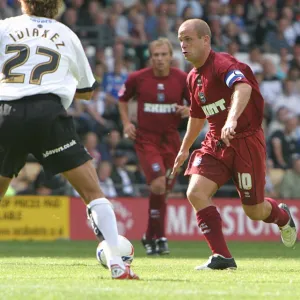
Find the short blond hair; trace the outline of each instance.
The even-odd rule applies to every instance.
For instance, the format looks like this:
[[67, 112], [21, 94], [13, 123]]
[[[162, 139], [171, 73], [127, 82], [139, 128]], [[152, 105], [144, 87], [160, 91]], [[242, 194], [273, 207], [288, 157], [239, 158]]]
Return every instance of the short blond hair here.
[[172, 57], [173, 53], [173, 48], [171, 42], [166, 38], [159, 38], [159, 39], [152, 41], [149, 46], [149, 50], [150, 56], [152, 55], [152, 51], [151, 51], [153, 48], [165, 45], [167, 45], [169, 49], [169, 51]]
[[35, 16], [48, 18], [52, 19], [56, 17], [62, 4], [62, 0], [21, 0], [22, 6], [22, 11], [25, 13], [29, 15], [33, 15]]

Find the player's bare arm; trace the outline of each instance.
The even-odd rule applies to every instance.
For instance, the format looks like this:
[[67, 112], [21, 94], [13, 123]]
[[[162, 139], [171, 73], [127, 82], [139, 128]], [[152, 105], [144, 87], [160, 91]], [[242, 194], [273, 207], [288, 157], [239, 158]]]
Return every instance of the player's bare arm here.
[[191, 146], [192, 146], [199, 134], [202, 129], [205, 122], [205, 119], [194, 118], [190, 117], [188, 122], [187, 129], [186, 133], [182, 142], [182, 144], [179, 151], [174, 163], [173, 169], [171, 175], [175, 175], [188, 157], [189, 155], [189, 150]]
[[231, 105], [230, 109], [228, 113], [227, 121], [222, 129], [221, 136], [221, 138], [226, 145], [226, 146], [230, 146], [230, 140], [234, 138], [235, 133], [235, 127], [236, 129], [238, 119], [246, 107], [249, 101], [251, 95], [252, 89], [252, 88], [249, 84], [245, 83], [239, 83], [235, 85], [233, 94], [232, 95]]
[[134, 124], [132, 124], [129, 118], [128, 109], [128, 104], [127, 102], [119, 101], [118, 105], [119, 107], [120, 116], [122, 121], [124, 134], [124, 137], [129, 138], [133, 140], [135, 140], [136, 136], [136, 129]]

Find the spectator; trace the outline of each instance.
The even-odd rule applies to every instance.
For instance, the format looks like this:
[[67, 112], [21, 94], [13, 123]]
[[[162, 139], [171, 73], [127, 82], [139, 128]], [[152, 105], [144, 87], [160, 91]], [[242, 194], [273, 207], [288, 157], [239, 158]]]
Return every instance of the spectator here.
[[265, 193], [265, 197], [269, 197], [273, 198], [278, 196], [272, 181], [270, 174], [271, 169], [273, 168], [273, 164], [271, 160], [267, 160], [266, 165], [266, 176]]
[[78, 11], [80, 11], [82, 9], [84, 2], [84, 0], [71, 0], [71, 7], [77, 10]]
[[85, 136], [84, 139], [83, 144], [86, 149], [93, 159], [93, 162], [96, 169], [101, 159], [101, 156], [98, 150], [97, 149], [98, 142], [98, 138], [96, 134], [92, 132], [88, 132]]
[[183, 10], [181, 16], [181, 18], [185, 21], [189, 19], [192, 19], [193, 17], [193, 11], [191, 6], [189, 5], [187, 5]]
[[[229, 5], [223, 5], [220, 9], [220, 20], [219, 20], [221, 25], [223, 26], [221, 27], [225, 27], [230, 21], [231, 23], [231, 6]], [[217, 21], [217, 18], [216, 19]]]
[[230, 43], [233, 42], [234, 42], [238, 43], [240, 47], [242, 46], [242, 42], [239, 33], [239, 29], [236, 25], [236, 24], [231, 21], [225, 26], [224, 37], [224, 42], [226, 46]]
[[270, 147], [270, 153], [271, 151], [270, 157], [273, 161], [275, 168], [287, 169], [292, 167], [292, 162], [291, 158], [293, 153], [300, 153], [300, 143], [299, 134], [298, 119], [296, 115], [291, 113], [287, 115], [287, 116], [284, 122], [284, 131], [279, 130], [274, 132], [270, 139], [271, 144]]
[[[100, 59], [104, 65], [106, 65], [105, 71], [109, 73], [113, 73], [114, 71], [115, 66], [116, 62], [122, 62], [125, 56], [125, 48], [124, 44], [120, 42], [116, 42], [113, 47], [112, 52], [112, 54], [106, 54], [105, 57], [100, 58]], [[122, 73], [124, 71], [125, 73], [126, 69], [122, 69]], [[109, 50], [108, 53], [110, 52]]]
[[275, 105], [272, 107], [274, 112], [275, 112], [281, 107], [285, 107], [290, 111], [292, 111], [299, 116], [300, 116], [300, 112], [299, 97], [296, 92], [296, 82], [292, 80], [288, 79], [287, 79], [282, 82], [283, 87], [282, 92], [279, 96], [278, 94]]
[[126, 41], [129, 37], [128, 20], [124, 15], [124, 4], [122, 1], [116, 0], [118, 1], [114, 1], [112, 5], [112, 13], [116, 15], [117, 16], [116, 27], [116, 36], [118, 40], [118, 41], [122, 42], [126, 42]]
[[123, 60], [117, 60], [119, 61], [115, 61], [114, 67], [114, 71], [112, 72], [108, 72], [104, 73], [104, 76], [102, 84], [104, 92], [108, 93], [111, 96], [117, 101], [118, 97], [118, 93], [121, 88], [126, 80], [128, 76], [128, 72], [123, 70], [124, 69], [124, 65]]
[[294, 15], [293, 11], [291, 7], [285, 6], [282, 11], [282, 18], [286, 20], [287, 24], [287, 27], [285, 31], [284, 32], [284, 36], [288, 43], [290, 47], [292, 47], [294, 46], [297, 35], [297, 33], [293, 25]]
[[282, 182], [280, 186], [280, 196], [284, 198], [299, 198], [300, 192], [300, 154], [294, 154], [292, 157], [292, 168], [291, 170], [287, 170], [283, 176]]
[[177, 19], [177, 13], [176, 0], [170, 0], [168, 3], [167, 15], [169, 28], [173, 28]]
[[12, 17], [14, 16], [14, 11], [11, 7], [7, 5], [7, 1], [5, 0], [0, 0], [0, 20]]
[[299, 70], [298, 71], [297, 75], [299, 76], [300, 68], [300, 44], [295, 44], [293, 48], [293, 58], [290, 63], [291, 67], [290, 70], [295, 69]]
[[117, 43], [116, 35], [116, 31], [118, 16], [115, 14], [109, 14], [107, 20], [106, 35], [107, 39], [105, 47], [113, 47], [115, 43], [116, 41]]
[[249, 49], [249, 54], [248, 58], [244, 63], [248, 64], [251, 69], [252, 69], [253, 73], [260, 73], [263, 71], [262, 62], [263, 59], [261, 51], [259, 47], [255, 45]]
[[180, 46], [178, 42], [178, 30], [183, 21], [181, 17], [180, 19], [179, 17], [174, 20], [174, 25], [169, 29], [172, 29], [168, 32], [167, 37], [168, 39], [171, 43], [173, 47], [173, 48], [178, 49]]
[[145, 9], [145, 31], [147, 35], [148, 41], [152, 41], [152, 40], [156, 39], [157, 34], [156, 30], [157, 24], [157, 17], [155, 11], [155, 5], [153, 1], [149, 1], [149, 0], [146, 2]]
[[103, 192], [106, 197], [111, 198], [117, 197], [117, 193], [115, 188], [113, 180], [111, 178], [112, 167], [110, 162], [106, 161], [104, 161], [99, 164], [98, 171], [99, 183], [101, 188]]
[[227, 47], [226, 51], [231, 55], [235, 57], [237, 57], [239, 50], [239, 46], [237, 42], [233, 41], [234, 42], [230, 42], [227, 46]]
[[147, 35], [144, 28], [145, 24], [145, 20], [144, 16], [137, 14], [133, 20], [133, 25], [130, 31], [130, 37], [131, 44], [135, 47], [137, 47], [145, 45], [147, 42]]
[[282, 18], [282, 19], [279, 20], [278, 27], [276, 32], [270, 31], [267, 33], [265, 43], [265, 48], [268, 52], [275, 53], [280, 53], [280, 49], [283, 48], [289, 49], [289, 52], [291, 48], [285, 35], [285, 33], [289, 25], [289, 24], [288, 20]]
[[100, 143], [99, 148], [101, 156], [101, 159], [104, 161], [112, 161], [113, 156], [116, 151], [116, 149], [121, 140], [120, 132], [117, 130], [113, 129], [103, 141]]
[[133, 174], [126, 169], [127, 157], [125, 152], [121, 150], [117, 150], [114, 154], [113, 159], [113, 167], [111, 177], [116, 186], [116, 188], [118, 196], [131, 197], [136, 195], [133, 185], [135, 181], [134, 178]]
[[74, 121], [77, 133], [81, 136], [84, 136], [87, 132], [92, 130], [93, 126], [93, 125], [89, 119], [84, 114], [85, 106], [84, 101], [76, 100], [75, 102], [74, 100], [68, 110], [68, 115], [72, 116], [74, 119]]
[[259, 22], [260, 21], [264, 11], [263, 2], [260, 0], [256, 0], [252, 1], [247, 1], [246, 7], [245, 20], [248, 25], [249, 26], [253, 26]]
[[81, 117], [84, 118], [91, 124], [90, 131], [94, 131], [98, 136], [100, 138], [111, 130], [117, 127], [117, 126], [113, 120], [116, 109], [116, 101], [113, 97], [106, 93], [102, 91], [100, 87], [95, 90], [93, 95], [92, 100], [85, 104], [85, 110], [88, 113]]
[[210, 23], [210, 21], [218, 19], [217, 20], [221, 19], [220, 18], [221, 6], [219, 1], [213, 0], [209, 1], [208, 1], [207, 5], [206, 5], [204, 14], [203, 15], [207, 22]]
[[244, 31], [245, 27], [244, 12], [244, 5], [242, 4], [237, 4], [234, 8], [234, 12], [231, 16], [231, 19], [238, 27]]
[[177, 16], [182, 16], [184, 11], [188, 5], [189, 7], [190, 5], [192, 14], [191, 15], [192, 18], [202, 18], [203, 14], [203, 9], [201, 5], [200, 1], [192, 0], [177, 0]]
[[78, 20], [78, 12], [73, 8], [68, 8], [65, 12], [63, 16], [63, 23], [67, 26], [72, 30], [76, 32], [77, 34], [76, 28]]
[[263, 81], [262, 81], [260, 86], [261, 92], [267, 104], [271, 106], [276, 105], [277, 97], [278, 95], [282, 93], [282, 85], [280, 80], [277, 75], [277, 72], [276, 67], [274, 63], [271, 59], [267, 58], [265, 59], [264, 59], [262, 63], [263, 67], [263, 72], [264, 76]]
[[281, 106], [283, 107], [278, 107], [277, 111], [275, 112], [275, 116], [272, 120], [268, 127], [268, 135], [269, 137], [273, 135], [274, 132], [279, 131], [284, 131], [284, 124], [285, 120], [290, 112], [286, 106]]
[[105, 66], [100, 60], [98, 63], [97, 61], [94, 69], [94, 73], [95, 79], [100, 86], [102, 84], [103, 76], [105, 72]]
[[30, 193], [34, 192], [33, 193], [37, 195], [47, 196], [52, 195], [72, 195], [73, 188], [61, 174], [56, 175], [52, 177], [48, 177], [45, 173], [44, 171], [41, 171], [34, 182], [33, 183], [33, 191], [30, 190], [29, 194]]
[[78, 25], [83, 26], [92, 26], [95, 24], [95, 20], [97, 16], [97, 14], [100, 9], [100, 7], [98, 1], [94, 0], [90, 0], [86, 7], [81, 10], [80, 9], [80, 13], [78, 21]]
[[250, 25], [254, 30], [254, 41], [256, 45], [262, 46], [265, 44], [266, 36], [267, 36], [269, 32], [276, 32], [277, 28], [277, 11], [276, 7], [271, 7], [266, 9], [265, 15], [263, 14], [263, 10], [262, 1], [259, 0], [254, 2], [259, 2], [259, 6], [258, 4], [257, 9], [258, 14], [253, 17], [259, 21], [254, 21], [253, 24], [251, 20], [251, 25]]
[[277, 67], [277, 76], [282, 80], [286, 79], [287, 77], [290, 65], [290, 59], [288, 51], [289, 50], [285, 48], [281, 48], [280, 51], [280, 59], [279, 63]]
[[[102, 49], [97, 51], [96, 52], [96, 56], [102, 54], [101, 51], [103, 49], [112, 45], [113, 44], [113, 40], [115, 36], [114, 32], [111, 32], [112, 29], [110, 28], [108, 23], [106, 14], [102, 11], [97, 11], [97, 12], [94, 16], [93, 37], [97, 40], [93, 43], [95, 47], [99, 49], [99, 48]], [[96, 58], [97, 62], [99, 62], [102, 60]]]
[[[214, 51], [225, 51], [225, 46], [226, 48], [224, 37], [222, 33], [222, 29], [221, 27], [220, 20], [216, 19], [212, 20], [211, 19], [210, 26], [212, 34], [212, 42], [211, 40], [212, 46]], [[232, 41], [231, 43], [228, 44], [236, 43], [236, 41]]]
[[135, 7], [138, 1], [136, 0], [122, 0], [124, 7], [124, 9], [130, 9], [131, 7]]
[[160, 37], [167, 37], [169, 33], [170, 29], [169, 30], [169, 25], [168, 21], [167, 16], [163, 15], [164, 16], [159, 16], [157, 22], [157, 38]]

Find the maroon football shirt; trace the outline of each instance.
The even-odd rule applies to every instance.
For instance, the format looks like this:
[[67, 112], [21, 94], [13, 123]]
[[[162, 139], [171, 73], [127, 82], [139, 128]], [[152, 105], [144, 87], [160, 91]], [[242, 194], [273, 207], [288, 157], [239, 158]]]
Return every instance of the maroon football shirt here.
[[236, 130], [238, 136], [246, 135], [260, 128], [263, 120], [264, 101], [259, 89], [259, 87], [255, 77], [249, 66], [240, 62], [232, 56], [226, 53], [217, 53], [211, 50], [208, 58], [203, 66], [198, 69], [193, 69], [189, 74], [187, 79], [191, 102], [190, 116], [194, 118], [207, 118], [210, 126], [210, 131], [213, 136], [220, 137], [222, 129], [226, 121], [231, 102], [231, 96], [233, 92], [235, 83], [241, 82], [248, 83], [252, 88], [252, 93], [249, 101], [245, 109], [239, 118]]
[[126, 102], [133, 98], [136, 98], [138, 105], [138, 128], [149, 132], [158, 133], [164, 133], [177, 129], [181, 120], [180, 116], [176, 114], [176, 104], [183, 105], [185, 98], [189, 103], [189, 93], [186, 82], [187, 74], [176, 68], [171, 68], [169, 75], [164, 77], [156, 77], [153, 72], [153, 68], [146, 68], [132, 73], [127, 80], [122, 88], [119, 92], [119, 100]]

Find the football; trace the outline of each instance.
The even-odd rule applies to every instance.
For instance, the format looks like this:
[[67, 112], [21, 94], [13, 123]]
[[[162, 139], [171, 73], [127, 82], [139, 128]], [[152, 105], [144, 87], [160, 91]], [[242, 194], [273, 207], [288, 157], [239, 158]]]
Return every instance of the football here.
[[[129, 264], [131, 264], [133, 260], [134, 256], [134, 248], [130, 241], [125, 237], [121, 235], [118, 236], [120, 253], [123, 261]], [[103, 267], [108, 268], [107, 263], [106, 255], [105, 255], [107, 244], [105, 240], [100, 243], [99, 244], [96, 250], [96, 257], [99, 262]]]

